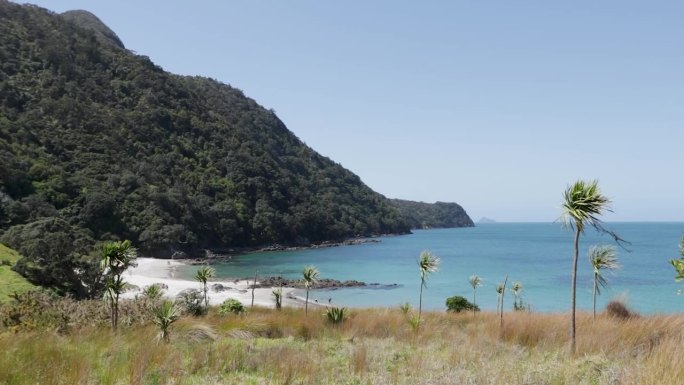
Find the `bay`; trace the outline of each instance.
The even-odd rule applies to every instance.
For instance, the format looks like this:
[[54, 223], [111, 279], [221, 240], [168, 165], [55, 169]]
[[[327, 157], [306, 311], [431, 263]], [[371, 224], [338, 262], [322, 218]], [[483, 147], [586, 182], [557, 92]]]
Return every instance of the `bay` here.
[[[445, 309], [445, 301], [448, 296], [461, 295], [472, 300], [473, 291], [468, 282], [469, 275], [477, 274], [483, 279], [483, 286], [477, 289], [477, 303], [484, 310], [494, 310], [496, 305], [495, 287], [509, 274], [509, 284], [519, 280], [523, 286], [523, 300], [535, 311], [566, 311], [569, 307], [573, 232], [555, 223], [498, 223], [479, 225], [473, 228], [415, 230], [409, 235], [381, 237], [379, 243], [288, 251], [254, 253], [240, 256], [215, 264], [219, 278], [251, 277], [257, 269], [262, 276], [280, 275], [293, 279], [300, 278], [303, 266], [312, 264], [319, 268], [322, 278], [349, 279], [386, 285], [397, 284], [394, 288], [356, 288], [312, 291], [312, 297], [320, 302], [352, 307], [395, 307], [407, 301], [417, 307], [420, 282], [416, 261], [422, 250], [429, 250], [441, 259], [440, 270], [430, 276], [423, 300], [424, 308], [434, 310]], [[608, 223], [608, 227], [630, 242], [624, 249], [616, 246], [622, 268], [614, 273], [606, 273], [609, 284], [599, 297], [598, 308], [602, 309], [611, 298], [625, 299], [629, 306], [641, 313], [675, 312], [684, 310], [684, 297], [677, 294], [682, 285], [674, 281], [674, 271], [668, 260], [679, 257], [679, 243], [684, 231], [684, 223]], [[578, 308], [591, 310], [592, 272], [586, 255], [591, 244], [615, 244], [609, 236], [588, 229], [581, 239], [578, 281]], [[505, 308], [512, 308], [512, 295], [508, 292]], [[184, 274], [190, 276], [197, 267], [188, 267]]]

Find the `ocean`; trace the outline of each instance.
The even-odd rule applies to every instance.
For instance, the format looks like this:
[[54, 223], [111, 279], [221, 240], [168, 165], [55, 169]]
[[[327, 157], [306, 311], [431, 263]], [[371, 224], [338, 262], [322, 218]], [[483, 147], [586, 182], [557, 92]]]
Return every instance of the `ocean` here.
[[[254, 253], [240, 256], [215, 264], [218, 278], [253, 276], [256, 269], [261, 276], [282, 274], [287, 278], [300, 278], [303, 267], [312, 263], [321, 271], [321, 277], [397, 286], [390, 288], [356, 288], [312, 291], [312, 299], [349, 307], [395, 307], [407, 301], [417, 307], [420, 282], [417, 260], [422, 250], [428, 250], [441, 259], [440, 271], [430, 275], [423, 297], [423, 308], [434, 310], [445, 309], [445, 301], [448, 296], [461, 295], [472, 301], [473, 291], [468, 281], [469, 276], [476, 274], [482, 278], [483, 286], [477, 289], [476, 302], [484, 310], [495, 310], [497, 297], [495, 288], [508, 273], [509, 285], [517, 280], [523, 284], [522, 299], [533, 311], [550, 312], [569, 310], [573, 232], [556, 223], [497, 223], [479, 225], [473, 228], [414, 230], [413, 234], [377, 238], [381, 242], [326, 248]], [[608, 227], [630, 243], [623, 248], [616, 246], [622, 268], [613, 273], [607, 272], [608, 287], [602, 290], [597, 307], [601, 310], [609, 300], [616, 298], [625, 299], [631, 308], [643, 314], [684, 311], [684, 295], [677, 295], [684, 284], [674, 282], [674, 271], [668, 260], [679, 257], [679, 243], [684, 233], [684, 223], [607, 223]], [[587, 229], [580, 241], [577, 301], [580, 309], [591, 310], [592, 272], [587, 256], [590, 245], [615, 244], [609, 236], [596, 233], [593, 229]], [[512, 309], [513, 297], [508, 291], [504, 307]], [[190, 276], [197, 267], [188, 267], [184, 274]]]

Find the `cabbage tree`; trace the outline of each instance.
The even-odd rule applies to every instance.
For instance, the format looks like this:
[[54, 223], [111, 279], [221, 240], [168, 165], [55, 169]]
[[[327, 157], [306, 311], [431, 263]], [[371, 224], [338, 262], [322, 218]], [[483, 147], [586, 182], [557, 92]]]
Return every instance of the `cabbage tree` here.
[[423, 290], [426, 285], [428, 276], [432, 273], [438, 271], [440, 262], [439, 258], [433, 255], [428, 251], [423, 251], [420, 255], [418, 262], [419, 269], [421, 281], [420, 289], [419, 302], [419, 309], [418, 322], [420, 322], [422, 311], [422, 302]]
[[602, 194], [597, 181], [585, 181], [579, 180], [566, 188], [563, 196], [562, 207], [562, 212], [559, 219], [564, 226], [574, 230], [574, 247], [573, 262], [571, 274], [571, 352], [573, 355], [576, 351], [576, 292], [577, 270], [579, 251], [579, 242], [580, 236], [588, 225], [600, 232], [609, 234], [618, 242], [623, 241], [619, 236], [603, 227], [603, 222], [598, 218], [606, 211], [612, 211], [610, 207], [611, 202], [607, 197]]
[[469, 278], [469, 282], [471, 286], [473, 289], [473, 313], [474, 315], [477, 307], [476, 300], [476, 289], [481, 286], [481, 279], [479, 276], [475, 275], [471, 275]]
[[308, 306], [309, 292], [312, 287], [317, 283], [320, 277], [320, 272], [314, 265], [310, 265], [305, 267], [302, 273], [303, 277], [303, 281], [306, 291], [305, 314], [308, 314]]
[[589, 260], [593, 269], [593, 318], [596, 319], [596, 299], [597, 295], [600, 295], [600, 288], [607, 286], [607, 282], [602, 273], [603, 270], [617, 270], [620, 266], [617, 260], [617, 254], [615, 248], [604, 244], [603, 246], [592, 246], [589, 251]]

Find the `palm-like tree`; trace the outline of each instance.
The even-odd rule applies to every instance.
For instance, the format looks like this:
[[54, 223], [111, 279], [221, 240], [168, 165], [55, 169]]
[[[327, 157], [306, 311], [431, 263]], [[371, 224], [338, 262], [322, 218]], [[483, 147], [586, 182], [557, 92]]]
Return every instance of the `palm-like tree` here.
[[589, 260], [593, 269], [593, 317], [595, 320], [596, 314], [596, 299], [597, 295], [600, 295], [600, 287], [604, 287], [608, 284], [601, 272], [603, 270], [617, 270], [620, 266], [617, 259], [617, 254], [615, 248], [611, 246], [604, 245], [602, 246], [592, 246], [589, 251]]
[[154, 308], [153, 307], [154, 323], [158, 325], [160, 330], [158, 337], [158, 339], [168, 343], [170, 339], [169, 334], [170, 326], [179, 318], [181, 313], [180, 308], [171, 301], [166, 300]]
[[208, 310], [208, 288], [207, 284], [208, 280], [214, 277], [216, 273], [215, 269], [209, 266], [203, 266], [198, 269], [195, 275], [195, 279], [201, 283], [203, 291], [205, 307], [205, 311]]
[[313, 265], [309, 265], [304, 268], [303, 273], [303, 281], [306, 291], [305, 314], [308, 314], [308, 306], [309, 292], [311, 287], [315, 285], [320, 277], [320, 273], [318, 269]]
[[473, 314], [475, 314], [476, 304], [476, 289], [481, 286], [481, 279], [478, 275], [473, 275], [469, 277], [469, 282], [471, 286], [473, 289]]
[[502, 300], [502, 296], [504, 289], [503, 284], [497, 284], [496, 288], [495, 288], [497, 295], [497, 309], [496, 307], [497, 315], [501, 314], [500, 313], [502, 308], [501, 302], [502, 304], [501, 298]]
[[119, 310], [119, 301], [120, 295], [125, 292], [126, 284], [123, 278], [123, 273], [130, 267], [135, 266], [135, 260], [137, 257], [137, 251], [129, 240], [124, 241], [108, 242], [103, 245], [101, 250], [100, 269], [105, 278], [105, 298], [110, 304], [112, 329], [116, 330], [118, 326]]
[[522, 310], [522, 304], [521, 295], [523, 288], [523, 284], [519, 281], [517, 281], [512, 284], [511, 289], [514, 295], [514, 310]]
[[504, 304], [504, 300], [508, 278], [508, 274], [507, 274], [504, 281], [502, 285], [498, 285], [497, 288], [497, 292], [499, 293], [500, 299], [500, 327], [502, 334], [503, 332], [503, 322], [504, 310], [503, 312]]
[[579, 180], [567, 188], [564, 194], [562, 205], [562, 213], [560, 219], [565, 226], [569, 227], [575, 231], [574, 240], [574, 252], [571, 285], [571, 352], [573, 355], [576, 351], [576, 281], [579, 250], [579, 239], [585, 228], [588, 226], [594, 227], [597, 231], [610, 234], [617, 242], [623, 241], [614, 233], [605, 229], [599, 216], [606, 211], [611, 211], [610, 206], [611, 201], [601, 193], [597, 180], [587, 182]]
[[418, 262], [419, 269], [421, 281], [419, 301], [419, 311], [418, 320], [420, 321], [422, 313], [422, 300], [423, 290], [426, 285], [429, 274], [438, 271], [440, 262], [439, 258], [433, 255], [428, 251], [423, 251], [420, 255]]
[[272, 293], [275, 305], [276, 310], [281, 310], [282, 306], [282, 288], [278, 287], [280, 288], [274, 289], [273, 288]]

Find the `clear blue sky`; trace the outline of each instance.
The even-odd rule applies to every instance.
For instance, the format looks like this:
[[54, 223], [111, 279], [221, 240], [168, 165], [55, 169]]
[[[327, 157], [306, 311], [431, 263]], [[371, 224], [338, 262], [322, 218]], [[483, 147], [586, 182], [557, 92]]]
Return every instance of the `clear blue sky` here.
[[608, 220], [682, 221], [684, 216], [684, 4], [680, 1], [396, 1], [137, 1], [48, 0], [32, 2], [58, 12], [76, 8], [91, 11], [115, 31], [129, 49], [150, 57], [155, 63], [174, 73], [209, 76], [239, 88], [267, 108], [273, 108], [290, 129], [310, 146], [356, 173], [371, 187], [387, 196], [426, 201], [457, 201], [476, 219], [484, 215], [502, 221], [553, 221], [558, 215], [562, 192], [568, 183], [579, 178], [599, 179], [605, 194], [613, 199], [615, 212]]

